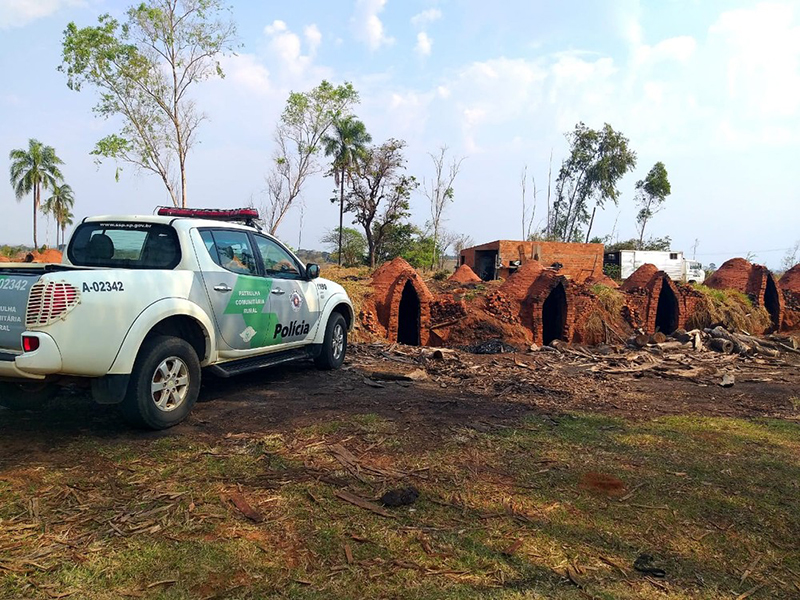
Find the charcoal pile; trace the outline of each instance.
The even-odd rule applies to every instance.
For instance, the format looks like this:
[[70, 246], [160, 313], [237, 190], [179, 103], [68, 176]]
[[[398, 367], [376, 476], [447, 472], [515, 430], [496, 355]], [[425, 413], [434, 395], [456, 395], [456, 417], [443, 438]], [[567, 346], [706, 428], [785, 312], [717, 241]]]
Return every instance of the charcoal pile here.
[[519, 352], [519, 348], [506, 343], [501, 339], [490, 339], [475, 344], [463, 346], [459, 349], [474, 354], [493, 354], [512, 353]]

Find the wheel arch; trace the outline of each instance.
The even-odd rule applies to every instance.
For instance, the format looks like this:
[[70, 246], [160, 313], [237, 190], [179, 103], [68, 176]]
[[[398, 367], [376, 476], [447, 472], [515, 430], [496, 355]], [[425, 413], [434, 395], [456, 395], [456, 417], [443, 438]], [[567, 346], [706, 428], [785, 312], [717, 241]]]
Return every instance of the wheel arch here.
[[160, 335], [167, 335], [186, 340], [194, 348], [202, 367], [214, 361], [216, 350], [215, 332], [211, 319], [199, 306], [186, 300], [176, 299], [165, 299], [152, 304], [143, 311], [132, 324], [110, 369], [108, 374], [130, 374], [140, 349], [147, 340]]
[[348, 298], [344, 294], [339, 294], [330, 298], [323, 309], [320, 321], [320, 325], [317, 330], [313, 343], [320, 344], [323, 342], [328, 321], [333, 313], [336, 312], [340, 314], [344, 317], [348, 331], [352, 331], [355, 323], [355, 316], [353, 308]]

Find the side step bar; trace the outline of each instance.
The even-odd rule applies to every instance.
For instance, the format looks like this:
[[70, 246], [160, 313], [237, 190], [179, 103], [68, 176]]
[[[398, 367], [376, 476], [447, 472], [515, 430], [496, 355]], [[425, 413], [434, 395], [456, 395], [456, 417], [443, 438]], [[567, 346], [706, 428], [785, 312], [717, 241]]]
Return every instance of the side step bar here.
[[257, 370], [263, 368], [303, 359], [313, 358], [315, 354], [312, 346], [280, 352], [272, 353], [265, 355], [234, 360], [216, 364], [209, 366], [206, 370], [219, 377], [226, 378]]

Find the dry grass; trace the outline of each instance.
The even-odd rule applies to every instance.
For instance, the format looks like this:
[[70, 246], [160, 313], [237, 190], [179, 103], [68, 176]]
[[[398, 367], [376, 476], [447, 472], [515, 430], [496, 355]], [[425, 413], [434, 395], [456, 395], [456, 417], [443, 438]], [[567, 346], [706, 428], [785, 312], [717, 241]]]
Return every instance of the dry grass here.
[[716, 290], [703, 285], [693, 285], [694, 289], [702, 294], [702, 298], [698, 303], [696, 309], [687, 320], [687, 329], [702, 329], [722, 324], [727, 330], [755, 333], [763, 332], [771, 326], [771, 317], [765, 308], [754, 306], [749, 297], [742, 293], [734, 290]]
[[625, 302], [624, 294], [618, 290], [601, 284], [597, 284], [590, 287], [591, 292], [596, 295], [599, 303], [606, 312], [612, 315], [619, 315]]
[[[760, 585], [758, 598], [793, 599], [800, 585], [800, 558], [794, 550], [800, 526], [796, 505], [800, 438], [796, 427], [786, 422], [674, 417], [644, 422], [590, 415], [531, 416], [514, 426], [481, 432], [469, 427], [452, 427], [433, 444], [422, 444], [396, 423], [370, 413], [282, 433], [231, 436], [202, 443], [178, 437], [127, 442], [94, 438], [62, 449], [54, 464], [4, 465], [0, 484], [0, 597], [105, 599], [118, 598], [442, 598], [553, 599], [609, 598], [635, 600], [669, 597], [703, 600], [729, 599]], [[342, 489], [371, 500], [390, 487], [411, 482], [422, 491], [414, 507], [391, 509], [391, 519], [342, 501], [336, 492]], [[668, 578], [649, 580], [631, 567], [639, 553], [651, 553]], [[622, 483], [613, 495], [588, 483], [587, 473]], [[237, 492], [264, 520], [248, 520], [229, 498]], [[357, 457], [358, 468], [346, 467], [331, 450], [339, 445]]]

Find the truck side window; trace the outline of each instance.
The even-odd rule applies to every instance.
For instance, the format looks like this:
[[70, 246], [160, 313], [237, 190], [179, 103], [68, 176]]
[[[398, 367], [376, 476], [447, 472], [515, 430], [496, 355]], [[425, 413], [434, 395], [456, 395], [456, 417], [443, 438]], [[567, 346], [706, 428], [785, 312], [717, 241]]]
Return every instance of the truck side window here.
[[225, 269], [235, 273], [254, 276], [258, 274], [256, 265], [255, 256], [246, 232], [226, 230], [206, 230], [201, 232], [201, 237], [210, 256], [215, 263]]
[[262, 236], [255, 236], [258, 249], [262, 258], [264, 264], [266, 277], [298, 280], [303, 278], [301, 270], [295, 259], [284, 249], [272, 240]]

